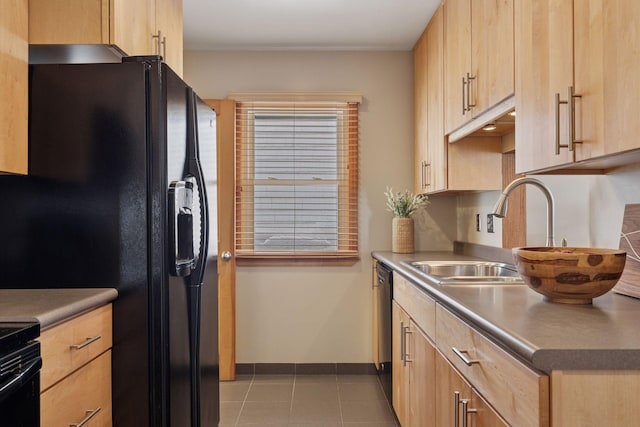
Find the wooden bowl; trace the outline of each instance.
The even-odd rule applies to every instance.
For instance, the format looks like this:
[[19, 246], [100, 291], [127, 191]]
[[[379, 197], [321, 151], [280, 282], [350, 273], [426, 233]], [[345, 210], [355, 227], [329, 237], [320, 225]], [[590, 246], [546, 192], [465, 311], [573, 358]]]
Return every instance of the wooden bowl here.
[[626, 260], [626, 252], [614, 249], [563, 247], [525, 247], [512, 249], [516, 266], [521, 277], [530, 288], [543, 295], [548, 301], [569, 304], [592, 304], [592, 299], [604, 294], [613, 288], [622, 275]]

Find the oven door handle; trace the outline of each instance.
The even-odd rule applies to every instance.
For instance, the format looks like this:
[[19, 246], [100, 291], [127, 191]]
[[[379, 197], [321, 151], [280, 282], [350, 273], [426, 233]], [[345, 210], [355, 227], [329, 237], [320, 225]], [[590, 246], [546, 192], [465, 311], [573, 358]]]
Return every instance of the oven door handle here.
[[0, 385], [0, 401], [2, 401], [13, 393], [17, 389], [28, 382], [40, 369], [42, 365], [42, 360], [40, 356], [28, 363], [20, 372], [18, 372], [12, 377]]

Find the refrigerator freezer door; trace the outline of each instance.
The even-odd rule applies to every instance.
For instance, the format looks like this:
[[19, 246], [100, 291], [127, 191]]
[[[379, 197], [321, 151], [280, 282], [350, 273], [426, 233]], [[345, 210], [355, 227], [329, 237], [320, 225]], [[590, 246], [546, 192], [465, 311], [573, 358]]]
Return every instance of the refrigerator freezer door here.
[[[170, 425], [189, 426], [216, 426], [219, 420], [217, 346], [217, 272], [215, 261], [212, 266], [209, 248], [209, 219], [215, 220], [216, 216], [209, 207], [206, 180], [199, 159], [199, 121], [193, 91], [172, 73], [166, 75], [167, 116], [168, 120], [167, 145], [167, 185], [174, 181], [184, 181], [192, 184], [193, 193], [192, 220], [194, 262], [189, 275], [181, 277], [169, 276], [168, 292], [169, 344], [169, 379]], [[215, 146], [215, 128], [207, 128], [204, 138]], [[211, 120], [215, 120], [215, 113], [210, 109], [205, 113]], [[217, 198], [214, 192], [212, 199]]]

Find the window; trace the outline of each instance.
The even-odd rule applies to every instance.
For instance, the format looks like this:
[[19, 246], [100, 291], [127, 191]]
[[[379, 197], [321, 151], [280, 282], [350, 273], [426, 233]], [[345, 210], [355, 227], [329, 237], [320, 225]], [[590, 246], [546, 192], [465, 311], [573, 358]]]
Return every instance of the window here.
[[278, 101], [236, 102], [236, 256], [238, 260], [266, 260], [270, 263], [279, 260], [288, 263], [315, 262], [320, 260], [351, 263], [358, 259], [357, 210], [358, 151], [358, 102]]

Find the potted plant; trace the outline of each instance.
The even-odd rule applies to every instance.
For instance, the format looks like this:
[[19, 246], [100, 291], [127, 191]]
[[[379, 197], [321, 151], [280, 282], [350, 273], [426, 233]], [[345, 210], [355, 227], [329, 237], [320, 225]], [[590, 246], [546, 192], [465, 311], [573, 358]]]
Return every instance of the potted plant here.
[[394, 215], [392, 223], [392, 252], [397, 253], [410, 253], [414, 252], [414, 221], [412, 217], [414, 213], [423, 208], [429, 203], [428, 198], [426, 195], [412, 193], [408, 190], [394, 192], [388, 186], [384, 194], [387, 198], [387, 207]]

